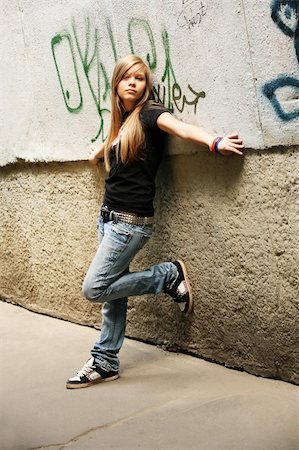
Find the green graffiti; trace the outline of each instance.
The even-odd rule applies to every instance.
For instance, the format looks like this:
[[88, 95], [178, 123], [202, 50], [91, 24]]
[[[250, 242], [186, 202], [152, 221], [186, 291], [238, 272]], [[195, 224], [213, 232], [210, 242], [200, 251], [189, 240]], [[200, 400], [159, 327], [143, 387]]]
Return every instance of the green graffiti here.
[[170, 52], [168, 34], [166, 30], [162, 31], [162, 38], [165, 54], [165, 68], [164, 72], [162, 76], [162, 82], [167, 82], [168, 98], [168, 108], [169, 108], [173, 109], [172, 100], [172, 87], [171, 89], [172, 84], [177, 85], [176, 79], [171, 61], [170, 56]]
[[106, 21], [106, 25], [107, 29], [111, 44], [115, 62], [119, 59], [118, 56], [115, 43], [114, 37], [112, 29], [110, 20], [108, 18]]
[[[90, 18], [86, 18], [84, 23], [85, 27], [84, 35], [80, 36], [74, 18], [72, 22], [74, 45], [72, 43], [72, 36], [68, 33], [56, 34], [51, 41], [53, 57], [64, 101], [69, 112], [78, 113], [82, 108], [83, 102], [77, 68], [74, 46], [77, 50], [91, 96], [95, 104], [99, 119], [98, 130], [95, 136], [91, 139], [92, 143], [100, 137], [103, 142], [105, 138], [105, 126], [111, 110], [104, 104], [109, 101], [111, 90], [108, 73], [100, 57], [101, 39], [98, 28], [94, 26], [91, 32]], [[205, 92], [195, 90], [189, 83], [187, 96], [183, 91], [177, 80], [171, 57], [169, 36], [166, 30], [162, 30], [161, 36], [164, 53], [161, 82], [156, 82], [152, 91], [155, 100], [161, 102], [172, 111], [183, 112], [186, 106], [193, 106], [195, 115], [200, 98], [205, 98]], [[133, 18], [128, 22], [128, 42], [131, 52], [140, 54], [136, 47], [145, 46], [145, 58], [154, 74], [158, 69], [157, 52], [153, 33], [148, 20]], [[71, 56], [80, 100], [77, 106], [71, 106], [71, 98], [70, 91], [64, 87], [61, 74], [62, 69], [56, 56], [56, 49], [65, 41], [68, 45], [68, 50]], [[114, 63], [118, 60], [119, 56], [110, 20], [106, 19], [106, 31], [110, 42]], [[145, 36], [145, 40], [141, 36]]]
[[137, 37], [139, 42], [141, 41], [140, 36], [140, 30], [143, 30], [147, 36], [150, 44], [150, 54], [148, 51], [145, 58], [151, 70], [155, 70], [157, 66], [157, 58], [156, 51], [153, 34], [151, 28], [147, 20], [132, 18], [128, 25], [128, 36], [131, 53], [135, 55], [135, 49], [134, 47], [132, 34], [133, 30], [136, 30]]
[[[64, 100], [64, 101], [69, 112], [74, 113], [78, 113], [82, 108], [83, 102], [80, 84], [77, 69], [74, 51], [72, 43], [70, 33], [66, 33], [64, 34], [58, 34], [52, 38], [51, 43], [52, 53], [57, 73]], [[56, 56], [56, 50], [57, 46], [62, 44], [66, 40], [70, 50], [71, 56], [73, 63], [73, 68], [77, 84], [78, 91], [80, 100], [78, 105], [74, 107], [70, 106], [71, 95], [69, 90], [65, 89], [62, 82], [62, 78], [59, 69]]]
[[[93, 142], [97, 140], [100, 135], [103, 141], [105, 139], [104, 130], [104, 113], [110, 114], [110, 110], [106, 108], [102, 108], [102, 100], [105, 101], [110, 92], [110, 85], [107, 73], [103, 65], [100, 61], [99, 54], [99, 43], [100, 41], [97, 28], [94, 29], [94, 39], [93, 48], [91, 51], [91, 44], [90, 21], [88, 17], [85, 21], [86, 30], [85, 39], [85, 50], [83, 51], [80, 45], [74, 19], [72, 22], [72, 27], [78, 52], [92, 97], [95, 103], [99, 117], [99, 128], [95, 137], [91, 139]], [[97, 85], [94, 87], [91, 80], [91, 71], [94, 67], [96, 71], [96, 75]]]

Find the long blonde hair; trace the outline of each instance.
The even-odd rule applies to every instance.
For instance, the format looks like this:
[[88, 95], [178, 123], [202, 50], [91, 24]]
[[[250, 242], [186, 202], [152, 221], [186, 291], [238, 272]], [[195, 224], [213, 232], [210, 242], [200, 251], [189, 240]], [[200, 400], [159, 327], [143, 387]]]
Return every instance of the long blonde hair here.
[[[113, 142], [121, 133], [121, 142], [119, 155], [123, 164], [127, 164], [142, 158], [143, 149], [145, 137], [140, 119], [140, 112], [147, 100], [149, 99], [152, 86], [152, 79], [150, 70], [146, 63], [139, 57], [135, 55], [127, 55], [118, 61], [114, 69], [111, 84], [111, 90], [112, 94], [111, 101], [111, 113], [110, 126], [107, 138], [103, 145], [106, 171], [109, 171], [110, 167], [109, 153]], [[143, 69], [146, 81], [146, 86], [143, 94], [134, 107], [123, 124], [124, 107], [120, 98], [117, 92], [117, 87], [119, 83], [123, 78], [126, 72], [136, 65], [136, 70]]]

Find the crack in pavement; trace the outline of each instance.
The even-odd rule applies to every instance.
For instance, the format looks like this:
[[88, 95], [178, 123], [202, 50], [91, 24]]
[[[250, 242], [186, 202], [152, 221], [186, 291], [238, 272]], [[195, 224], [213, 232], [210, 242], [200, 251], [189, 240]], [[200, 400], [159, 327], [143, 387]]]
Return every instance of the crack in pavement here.
[[177, 399], [168, 402], [164, 402], [160, 404], [157, 404], [153, 406], [145, 408], [137, 412], [111, 422], [101, 425], [95, 426], [77, 435], [64, 443], [49, 444], [30, 448], [26, 450], [43, 450], [47, 449], [58, 450], [63, 450], [68, 447], [73, 443], [93, 432], [98, 431], [102, 429], [106, 429], [113, 428], [119, 425], [121, 425], [132, 419], [139, 417], [161, 407], [166, 407], [174, 403], [177, 403]]

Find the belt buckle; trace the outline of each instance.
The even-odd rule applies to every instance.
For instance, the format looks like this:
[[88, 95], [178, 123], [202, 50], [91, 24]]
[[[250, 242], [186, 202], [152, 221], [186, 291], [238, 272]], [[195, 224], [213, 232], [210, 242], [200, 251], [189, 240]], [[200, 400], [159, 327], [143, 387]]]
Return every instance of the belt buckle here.
[[113, 223], [117, 223], [119, 220], [119, 218], [116, 212], [112, 210], [113, 211], [108, 212], [109, 220], [115, 222]]
[[108, 208], [105, 204], [105, 206], [102, 206], [101, 211], [101, 215], [105, 223], [106, 222], [108, 221], [110, 217], [110, 213]]

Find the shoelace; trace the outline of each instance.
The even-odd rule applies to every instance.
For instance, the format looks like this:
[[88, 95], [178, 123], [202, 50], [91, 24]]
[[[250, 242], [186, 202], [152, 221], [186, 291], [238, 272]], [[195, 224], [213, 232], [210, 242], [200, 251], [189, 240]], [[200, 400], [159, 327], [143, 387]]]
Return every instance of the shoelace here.
[[179, 298], [183, 297], [187, 292], [188, 291], [187, 287], [187, 283], [183, 280], [179, 285], [177, 288], [176, 297]]
[[77, 375], [80, 377], [84, 376], [88, 374], [94, 370], [94, 366], [92, 364], [90, 359], [78, 372]]
[[179, 275], [177, 275], [176, 278], [167, 285], [166, 284], [166, 288], [167, 292], [171, 295], [174, 295], [176, 293], [177, 289], [174, 287], [177, 281]]
[[175, 299], [179, 299], [178, 300], [184, 296], [188, 291], [187, 284], [184, 279], [178, 286], [174, 287], [176, 280], [175, 280], [168, 289], [168, 293]]

